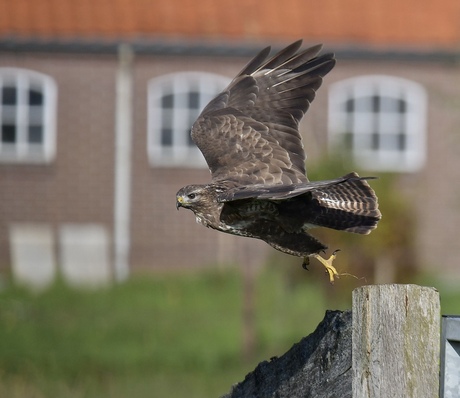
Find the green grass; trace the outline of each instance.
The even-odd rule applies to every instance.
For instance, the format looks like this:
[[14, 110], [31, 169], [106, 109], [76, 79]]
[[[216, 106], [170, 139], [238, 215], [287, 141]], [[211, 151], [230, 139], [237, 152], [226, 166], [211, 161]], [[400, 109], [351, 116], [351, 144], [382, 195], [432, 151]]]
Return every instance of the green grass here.
[[239, 272], [228, 270], [185, 275], [137, 277], [124, 284], [103, 290], [80, 292], [59, 285], [39, 295], [11, 287], [0, 293], [0, 395], [12, 398], [36, 397], [215, 397], [227, 392], [232, 384], [241, 380], [260, 360], [281, 354], [304, 335], [311, 332], [324, 315], [325, 306], [321, 291], [313, 283], [290, 287], [280, 274], [268, 270], [258, 276], [255, 288], [254, 328], [255, 332], [255, 351], [250, 360], [245, 360], [242, 351], [243, 340], [242, 323], [243, 282]]
[[[249, 359], [243, 353], [243, 277], [235, 270], [204, 272], [193, 274], [139, 276], [124, 284], [97, 291], [77, 291], [58, 285], [39, 295], [18, 288], [8, 287], [0, 293], [0, 397], [18, 398], [147, 397], [217, 397], [227, 392], [232, 384], [241, 380], [261, 360], [282, 354], [302, 337], [312, 332], [323, 317], [326, 309], [350, 308], [351, 289], [343, 278], [334, 288], [330, 286], [322, 274], [277, 266], [265, 268], [255, 279], [253, 318], [255, 347]], [[441, 295], [446, 312], [460, 314], [460, 292], [451, 291]]]

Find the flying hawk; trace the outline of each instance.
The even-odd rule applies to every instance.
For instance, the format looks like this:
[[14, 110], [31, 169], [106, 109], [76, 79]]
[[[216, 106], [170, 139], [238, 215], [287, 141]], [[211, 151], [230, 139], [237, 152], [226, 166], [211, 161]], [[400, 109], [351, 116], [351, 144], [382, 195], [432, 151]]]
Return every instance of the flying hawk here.
[[365, 179], [354, 172], [332, 180], [310, 182], [306, 175], [305, 162], [306, 158], [298, 128], [298, 124], [309, 107], [322, 83], [322, 79], [335, 65], [334, 54], [317, 55], [323, 46], [319, 45], [300, 51], [302, 41], [298, 40], [269, 59], [270, 47], [264, 49], [244, 67], [227, 88], [208, 104], [193, 125], [191, 134], [192, 138], [204, 156], [212, 174], [212, 181], [206, 185], [189, 185], [180, 189], [176, 196], [176, 208], [183, 207], [193, 211], [199, 224], [221, 231], [236, 235], [261, 239], [279, 251], [304, 258], [303, 267], [307, 266], [309, 257], [315, 257], [325, 266], [332, 283], [338, 274], [332, 263], [335, 253], [327, 260], [318, 254], [325, 250], [326, 246], [309, 233], [313, 227], [324, 227], [367, 235], [376, 227], [381, 216], [376, 195]]

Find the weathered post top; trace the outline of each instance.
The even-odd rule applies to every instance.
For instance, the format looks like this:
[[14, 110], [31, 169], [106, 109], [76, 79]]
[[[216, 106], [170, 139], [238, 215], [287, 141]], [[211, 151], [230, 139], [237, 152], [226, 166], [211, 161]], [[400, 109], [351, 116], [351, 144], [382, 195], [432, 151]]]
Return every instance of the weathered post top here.
[[353, 290], [353, 329], [352, 336], [353, 398], [400, 397], [437, 397], [439, 393], [440, 312], [439, 294], [435, 288], [401, 284], [364, 286]]

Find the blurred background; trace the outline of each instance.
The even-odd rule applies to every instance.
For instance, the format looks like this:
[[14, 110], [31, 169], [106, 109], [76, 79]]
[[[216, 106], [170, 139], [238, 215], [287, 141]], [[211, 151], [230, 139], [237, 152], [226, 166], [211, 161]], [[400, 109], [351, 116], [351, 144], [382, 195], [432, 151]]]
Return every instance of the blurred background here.
[[[371, 283], [418, 283], [436, 287], [441, 293], [442, 312], [446, 314], [460, 314], [460, 247], [457, 228], [460, 223], [460, 51], [460, 3], [456, 0], [416, 0], [335, 1], [287, 0], [283, 1], [147, 0], [0, 0], [0, 397], [214, 397], [225, 393], [261, 360], [281, 354], [316, 327], [327, 309], [350, 309], [352, 288]], [[305, 46], [323, 43], [325, 52], [334, 51], [339, 63], [326, 78], [300, 128], [308, 157], [307, 168], [310, 180], [338, 177], [353, 170], [380, 178], [371, 182], [379, 197], [383, 219], [374, 233], [366, 237], [318, 229], [316, 235], [333, 249], [341, 249], [335, 264], [340, 272], [353, 274], [330, 285], [323, 269], [312, 261], [309, 272], [302, 270], [300, 260], [277, 252], [262, 242], [218, 233], [197, 225], [191, 212], [175, 210], [175, 192], [184, 185], [210, 181], [206, 164], [189, 138], [190, 126], [206, 103], [229, 83], [250, 58], [267, 45], [278, 50], [301, 37]]]

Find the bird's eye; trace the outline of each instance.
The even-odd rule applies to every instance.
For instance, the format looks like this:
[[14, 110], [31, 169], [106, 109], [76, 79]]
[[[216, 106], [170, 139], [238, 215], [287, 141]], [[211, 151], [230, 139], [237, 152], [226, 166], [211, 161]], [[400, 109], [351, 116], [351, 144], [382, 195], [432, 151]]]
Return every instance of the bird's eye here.
[[194, 199], [196, 196], [196, 194], [194, 193], [190, 193], [188, 196], [189, 199]]

